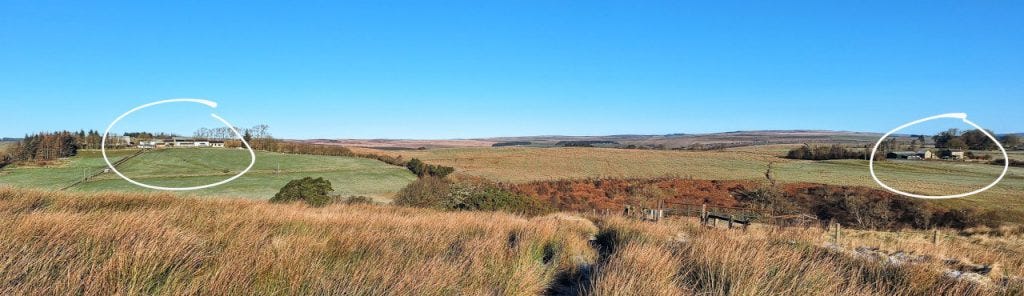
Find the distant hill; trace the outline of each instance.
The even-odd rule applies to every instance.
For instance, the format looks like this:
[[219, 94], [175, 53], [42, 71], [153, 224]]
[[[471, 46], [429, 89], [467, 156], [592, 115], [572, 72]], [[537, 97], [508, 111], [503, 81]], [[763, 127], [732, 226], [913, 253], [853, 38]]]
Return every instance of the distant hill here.
[[407, 148], [420, 148], [485, 147], [494, 145], [505, 146], [501, 143], [526, 143], [530, 146], [545, 147], [559, 146], [559, 143], [599, 142], [604, 143], [617, 143], [624, 146], [630, 145], [649, 146], [661, 145], [667, 148], [685, 147], [696, 144], [730, 144], [745, 145], [819, 143], [868, 144], [875, 141], [882, 135], [877, 133], [817, 130], [764, 130], [762, 131], [738, 131], [702, 134], [688, 134], [678, 133], [663, 135], [646, 135], [630, 134], [599, 136], [574, 136], [552, 135], [508, 137], [500, 137], [468, 139], [425, 140], [389, 139], [323, 139], [301, 140], [305, 142], [386, 149]]
[[530, 142], [535, 146], [557, 146], [558, 142], [600, 141], [615, 142], [624, 145], [650, 146], [661, 145], [670, 148], [685, 147], [696, 144], [747, 144], [752, 145], [777, 144], [824, 143], [867, 144], [875, 141], [882, 135], [878, 133], [814, 130], [766, 130], [762, 131], [738, 131], [718, 133], [698, 134], [639, 135], [580, 136], [542, 136], [508, 137], [477, 139], [483, 141], [510, 142]]

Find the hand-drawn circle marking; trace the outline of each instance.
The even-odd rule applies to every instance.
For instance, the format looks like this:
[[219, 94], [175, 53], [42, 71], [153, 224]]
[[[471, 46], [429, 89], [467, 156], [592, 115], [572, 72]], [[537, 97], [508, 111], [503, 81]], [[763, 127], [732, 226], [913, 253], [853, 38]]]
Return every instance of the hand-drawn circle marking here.
[[[926, 199], [948, 199], [965, 197], [983, 192], [997, 185], [1004, 177], [1007, 173], [1009, 168], [1009, 158], [1006, 150], [996, 138], [982, 127], [967, 119], [967, 113], [949, 113], [929, 117], [917, 120], [903, 125], [896, 128], [882, 136], [876, 144], [871, 152], [869, 163], [869, 168], [871, 176], [877, 184], [890, 191], [899, 194], [911, 197]], [[1003, 154], [1004, 166], [1002, 173], [995, 181], [983, 188], [971, 192], [959, 194], [940, 196], [936, 196], [920, 195], [901, 191], [890, 187], [879, 180], [875, 173], [873, 164], [877, 150], [886, 138], [895, 133], [910, 126], [932, 120], [947, 118], [960, 119], [983, 133], [990, 139], [994, 141]]]
[[233, 132], [245, 146], [248, 150], [251, 157], [251, 161], [247, 168], [238, 174], [219, 182], [200, 186], [188, 187], [165, 187], [150, 185], [135, 181], [119, 172], [116, 168], [110, 161], [106, 153], [105, 147], [105, 143], [107, 136], [112, 128], [121, 120], [128, 115], [145, 108], [167, 103], [183, 102], [198, 103], [213, 108], [217, 108], [217, 103], [212, 101], [199, 99], [179, 98], [181, 99], [170, 99], [149, 103], [132, 109], [116, 118], [106, 129], [101, 139], [101, 153], [107, 165], [112, 171], [125, 180], [131, 183], [142, 187], [159, 190], [176, 191], [182, 191], [204, 189], [224, 184], [232, 181], [246, 174], [254, 165], [256, 161], [256, 157], [254, 151], [250, 145], [231, 123], [213, 113], [209, 114], [214, 118], [221, 122]]

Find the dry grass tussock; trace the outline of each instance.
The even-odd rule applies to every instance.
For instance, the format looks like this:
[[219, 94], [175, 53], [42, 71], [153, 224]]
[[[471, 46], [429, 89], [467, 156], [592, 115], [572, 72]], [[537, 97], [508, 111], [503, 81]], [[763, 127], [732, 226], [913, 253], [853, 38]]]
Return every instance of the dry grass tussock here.
[[[882, 237], [866, 232], [853, 232], [854, 237], [837, 245], [828, 244], [828, 234], [819, 229], [778, 229], [755, 227], [745, 233], [739, 230], [705, 229], [692, 220], [654, 224], [614, 217], [601, 219], [599, 238], [606, 252], [591, 283], [593, 292], [599, 295], [688, 295], [692, 294], [707, 295], [1019, 295], [1024, 292], [1024, 281], [1004, 282], [1005, 276], [1020, 276], [1020, 267], [995, 271], [987, 277], [971, 278], [954, 278], [949, 275], [951, 266], [944, 262], [945, 258], [987, 263], [1020, 264], [1019, 248], [1012, 251], [991, 248], [971, 244], [971, 237], [948, 238], [934, 247], [922, 237]], [[920, 262], [896, 262], [859, 253], [854, 246], [875, 246], [860, 249], [898, 248]]]
[[524, 295], [544, 293], [560, 273], [570, 272], [582, 262], [593, 261], [597, 254], [586, 241], [596, 230], [590, 221], [555, 215], [530, 219], [499, 213], [463, 212], [456, 213], [396, 207], [335, 205], [316, 209], [297, 204], [280, 205], [244, 200], [209, 200], [176, 198], [172, 196], [114, 193], [84, 195], [0, 188], [0, 294], [8, 295], [44, 294], [158, 294], [171, 295], [194, 294], [232, 295], [265, 294], [434, 295]]

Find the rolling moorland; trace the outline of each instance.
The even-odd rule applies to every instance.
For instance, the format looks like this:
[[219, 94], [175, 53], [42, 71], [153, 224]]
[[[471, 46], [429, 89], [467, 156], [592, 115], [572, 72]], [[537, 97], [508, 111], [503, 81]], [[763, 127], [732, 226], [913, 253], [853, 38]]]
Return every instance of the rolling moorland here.
[[[0, 226], [9, 230], [0, 234], [0, 294], [246, 294], [256, 290], [267, 294], [570, 295], [749, 295], [764, 294], [833, 295], [1016, 295], [1024, 292], [1024, 227], [1018, 224], [943, 231], [933, 242], [932, 231], [908, 230], [893, 232], [846, 229], [837, 241], [831, 231], [817, 227], [777, 227], [756, 223], [747, 230], [702, 227], [692, 218], [673, 218], [656, 223], [612, 215], [570, 212], [526, 216], [503, 213], [410, 208], [392, 205], [335, 203], [319, 209], [299, 203], [264, 202], [291, 179], [325, 176], [339, 195], [366, 195], [385, 202], [418, 178], [406, 168], [367, 158], [259, 152], [256, 167], [246, 176], [221, 187], [184, 194], [149, 193], [106, 172], [64, 191], [56, 191], [105, 166], [97, 151], [84, 149], [78, 155], [39, 166], [17, 164], [0, 169]], [[546, 182], [608, 177], [645, 179], [675, 177], [670, 183], [713, 194], [701, 183], [762, 182], [769, 163], [776, 181], [787, 184], [808, 183], [874, 187], [864, 160], [791, 160], [780, 157], [796, 144], [772, 144], [704, 151], [651, 150], [579, 147], [477, 147], [414, 149], [351, 148], [356, 153], [420, 159], [427, 163], [455, 167], [453, 178], [483, 179], [526, 188]], [[142, 154], [118, 167], [127, 175], [149, 184], [178, 186], [197, 185], [228, 178], [248, 164], [248, 153], [234, 149], [163, 149]], [[1001, 167], [986, 164], [937, 161], [884, 161], [878, 167], [879, 176], [897, 187], [931, 194], [965, 191], [989, 183]], [[967, 199], [941, 202], [944, 207], [972, 206], [1001, 211], [1008, 217], [1021, 217], [1024, 170], [1014, 167], [1006, 179], [990, 192]], [[127, 150], [114, 152], [116, 160], [134, 152]]]
[[[867, 160], [837, 160], [815, 161], [786, 159], [781, 157], [788, 150], [799, 145], [768, 145], [731, 148], [719, 151], [675, 151], [561, 147], [553, 148], [512, 147], [506, 148], [453, 148], [399, 151], [364, 148], [352, 148], [355, 152], [384, 154], [409, 158], [419, 158], [426, 162], [455, 167], [457, 175], [466, 175], [504, 182], [523, 183], [534, 181], [611, 177], [620, 178], [653, 178], [670, 176], [703, 180], [763, 180], [767, 165], [771, 162], [775, 178], [782, 183], [802, 182], [879, 188], [870, 177]], [[876, 163], [876, 172], [881, 180], [894, 187], [913, 192], [938, 195], [971, 191], [991, 183], [999, 174], [1002, 167], [984, 164], [938, 161], [885, 161]], [[1013, 167], [1001, 183], [989, 191], [964, 199], [947, 200], [938, 202], [950, 206], [971, 206], [1008, 212], [1007, 217], [1020, 219], [1024, 214], [1024, 168]], [[1015, 152], [1011, 159], [1022, 156], [1021, 152]]]

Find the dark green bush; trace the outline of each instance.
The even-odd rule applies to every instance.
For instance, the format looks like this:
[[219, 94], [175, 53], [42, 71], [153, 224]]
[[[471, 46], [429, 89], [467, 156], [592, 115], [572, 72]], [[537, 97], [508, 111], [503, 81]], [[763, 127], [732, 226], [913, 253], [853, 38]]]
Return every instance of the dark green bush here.
[[321, 177], [314, 179], [310, 177], [306, 177], [301, 179], [291, 181], [282, 188], [270, 201], [276, 203], [283, 203], [297, 201], [302, 201], [314, 207], [321, 207], [332, 202], [332, 198], [330, 194], [333, 190], [331, 183]]
[[429, 165], [429, 171], [431, 176], [441, 177], [442, 178], [454, 172], [456, 170], [452, 167], [442, 166]]
[[399, 191], [393, 202], [397, 205], [419, 207], [436, 207], [449, 193], [451, 185], [449, 181], [435, 177], [423, 177], [411, 183]]
[[443, 178], [450, 174], [454, 172], [455, 168], [451, 167], [435, 165], [430, 165], [425, 163], [418, 159], [413, 158], [406, 164], [406, 168], [410, 170], [413, 173], [422, 178], [423, 177], [430, 176]]
[[494, 211], [502, 211], [531, 216], [541, 215], [550, 212], [550, 208], [538, 199], [504, 190], [496, 187], [486, 186], [482, 187], [469, 188], [467, 196], [449, 205], [450, 209], [465, 210]]
[[343, 200], [344, 203], [349, 205], [358, 204], [373, 204], [375, 203], [372, 198], [364, 196], [349, 196]]
[[986, 226], [992, 228], [996, 228], [1002, 225], [1001, 220], [997, 212], [977, 210], [972, 208], [965, 208], [963, 209], [951, 209], [942, 211], [938, 211], [935, 215], [934, 223], [938, 226], [962, 229], [980, 226]]
[[[1024, 167], [1024, 161], [1014, 159], [1010, 159], [1010, 166], [1015, 167]], [[1006, 160], [1000, 158], [989, 162], [989, 164], [1004, 166], [1006, 161]]]
[[434, 208], [449, 210], [494, 211], [501, 211], [532, 216], [548, 213], [552, 210], [547, 204], [535, 198], [505, 190], [491, 183], [457, 183], [437, 177], [427, 177], [420, 179], [403, 188], [399, 193], [394, 202], [397, 205]]

